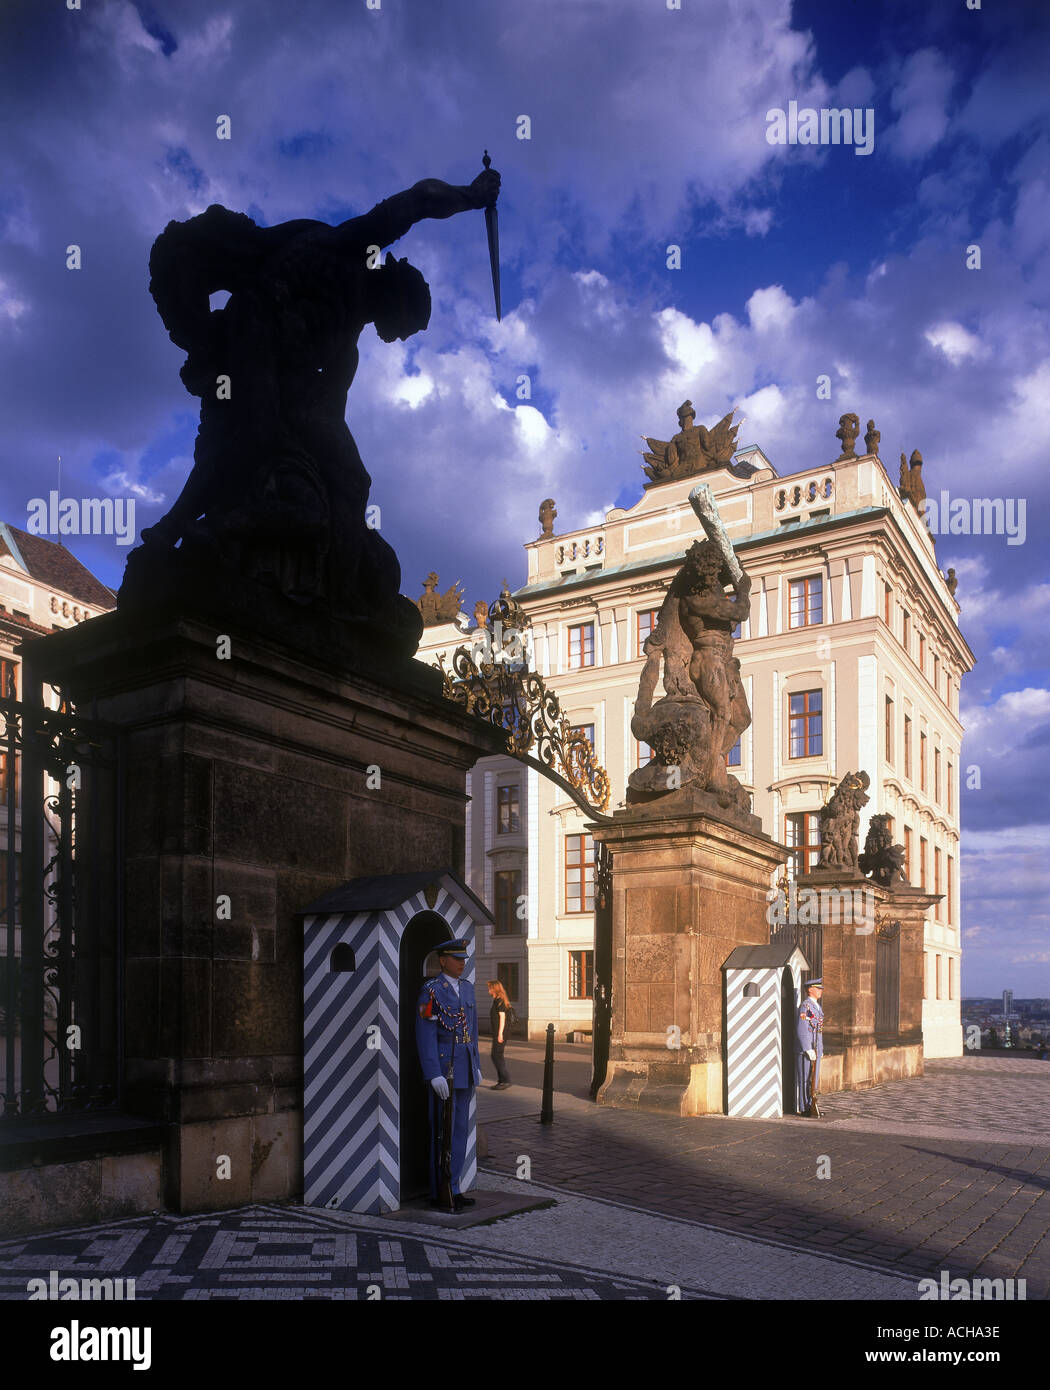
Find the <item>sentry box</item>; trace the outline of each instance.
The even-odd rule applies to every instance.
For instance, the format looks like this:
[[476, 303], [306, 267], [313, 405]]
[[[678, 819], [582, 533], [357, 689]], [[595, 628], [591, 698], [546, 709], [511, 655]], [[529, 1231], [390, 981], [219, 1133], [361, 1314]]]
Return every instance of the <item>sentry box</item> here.
[[742, 946], [735, 949], [723, 964], [723, 1032], [725, 1052], [723, 1091], [724, 1110], [727, 1115], [771, 1119], [795, 1111], [795, 1028], [801, 997], [801, 975], [810, 967], [801, 949], [788, 943], [762, 946]]
[[[451, 870], [355, 879], [318, 899], [303, 911], [304, 927], [304, 1203], [311, 1206], [378, 1214], [394, 1210], [428, 1190], [428, 1126], [426, 1092], [415, 1044], [416, 1002], [425, 977], [438, 973], [436, 959], [428, 960], [435, 945], [454, 937], [473, 941], [481, 926], [494, 920], [486, 907]], [[476, 1106], [472, 1093], [463, 1189], [471, 1187], [476, 1173]], [[475, 964], [473, 947], [463, 976], [473, 984]]]

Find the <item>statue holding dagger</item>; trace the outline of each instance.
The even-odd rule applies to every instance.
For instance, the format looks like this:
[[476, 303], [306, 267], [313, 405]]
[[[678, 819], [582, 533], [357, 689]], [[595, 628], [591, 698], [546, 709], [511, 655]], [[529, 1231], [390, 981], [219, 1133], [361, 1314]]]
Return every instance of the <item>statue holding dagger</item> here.
[[[346, 397], [358, 369], [358, 335], [371, 322], [384, 342], [404, 340], [428, 326], [431, 308], [429, 286], [415, 266], [381, 253], [419, 221], [484, 209], [490, 250], [498, 256], [495, 205], [501, 181], [485, 153], [485, 169], [467, 186], [426, 179], [336, 226], [306, 218], [261, 228], [251, 218], [216, 204], [186, 222], [171, 222], [152, 247], [150, 290], [171, 340], [188, 354], [180, 375], [188, 391], [202, 400], [191, 475], [168, 513], [142, 533], [143, 546], [131, 555], [120, 597], [122, 607], [145, 603], [159, 574], [191, 568], [227, 571], [301, 609], [321, 605], [351, 622], [366, 614], [406, 646], [418, 642], [418, 611], [399, 595], [400, 567], [366, 514], [370, 480], [345, 421]], [[210, 297], [220, 290], [229, 294], [223, 307], [211, 308]], [[493, 281], [499, 310], [498, 263], [493, 263]]]

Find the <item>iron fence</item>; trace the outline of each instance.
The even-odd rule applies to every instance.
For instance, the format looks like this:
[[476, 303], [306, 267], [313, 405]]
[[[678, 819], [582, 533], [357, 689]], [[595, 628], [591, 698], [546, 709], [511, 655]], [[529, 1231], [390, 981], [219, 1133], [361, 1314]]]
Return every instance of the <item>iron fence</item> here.
[[13, 682], [0, 700], [0, 837], [0, 1120], [7, 1125], [57, 1112], [94, 1111], [119, 1104], [123, 1045], [123, 933], [120, 876], [122, 821], [119, 735], [105, 725], [81, 717], [55, 688], [34, 682], [27, 662], [23, 670], [23, 700], [16, 699]]

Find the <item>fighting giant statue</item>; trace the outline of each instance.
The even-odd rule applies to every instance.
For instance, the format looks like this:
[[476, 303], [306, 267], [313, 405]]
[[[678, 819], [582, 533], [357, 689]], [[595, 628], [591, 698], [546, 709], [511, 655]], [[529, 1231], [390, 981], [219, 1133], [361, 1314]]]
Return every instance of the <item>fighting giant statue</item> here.
[[[751, 722], [751, 715], [733, 648], [733, 628], [749, 618], [751, 582], [738, 563], [706, 483], [691, 492], [690, 500], [709, 538], [691, 545], [659, 611], [657, 625], [642, 647], [647, 660], [641, 675], [631, 727], [635, 737], [652, 748], [652, 761], [630, 775], [627, 802], [653, 801], [690, 787], [712, 794], [723, 809], [747, 814], [750, 800], [738, 781], [727, 772], [726, 756]], [[654, 703], [653, 696], [662, 669], [664, 696]]]
[[[269, 629], [332, 648], [380, 644], [388, 656], [411, 656], [423, 626], [418, 608], [400, 594], [400, 569], [395, 554], [377, 532], [375, 510], [367, 508], [370, 480], [344, 418], [347, 394], [358, 368], [358, 335], [371, 322], [384, 342], [404, 340], [428, 326], [431, 307], [429, 286], [408, 260], [383, 259], [381, 252], [419, 221], [484, 208], [493, 217], [500, 179], [488, 168], [467, 187], [427, 179], [337, 226], [299, 219], [268, 228], [216, 204], [185, 222], [171, 222], [152, 246], [150, 291], [172, 340], [188, 354], [180, 375], [188, 391], [202, 400], [191, 475], [168, 513], [142, 534], [143, 545], [131, 555], [119, 598], [121, 608], [143, 608], [171, 594], [226, 602], [263, 620]], [[212, 309], [209, 298], [221, 290], [230, 296], [223, 307]]]

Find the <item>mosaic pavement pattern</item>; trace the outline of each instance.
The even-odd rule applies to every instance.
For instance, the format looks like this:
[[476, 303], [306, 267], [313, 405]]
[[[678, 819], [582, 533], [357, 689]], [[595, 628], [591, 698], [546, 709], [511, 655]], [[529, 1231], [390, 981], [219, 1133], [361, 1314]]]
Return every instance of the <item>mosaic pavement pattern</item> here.
[[[348, 1227], [347, 1220], [297, 1208], [259, 1205], [233, 1212], [185, 1217], [160, 1214], [72, 1231], [61, 1231], [0, 1242], [0, 1300], [27, 1300], [29, 1280], [57, 1274], [58, 1280], [134, 1279], [135, 1301], [220, 1299], [438, 1301], [667, 1301], [665, 1286], [544, 1261], [493, 1255], [442, 1237], [419, 1237]], [[682, 1300], [715, 1296], [681, 1289]]]

